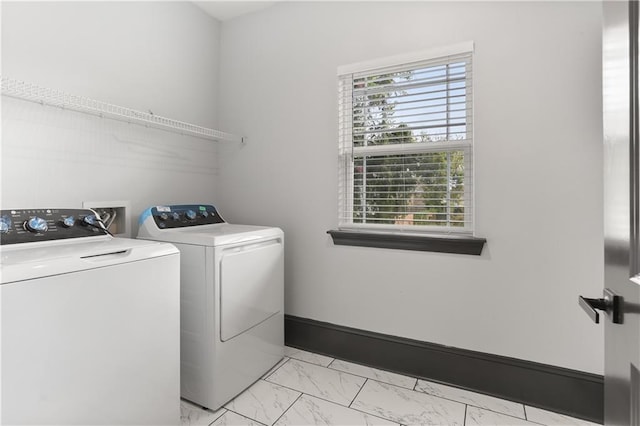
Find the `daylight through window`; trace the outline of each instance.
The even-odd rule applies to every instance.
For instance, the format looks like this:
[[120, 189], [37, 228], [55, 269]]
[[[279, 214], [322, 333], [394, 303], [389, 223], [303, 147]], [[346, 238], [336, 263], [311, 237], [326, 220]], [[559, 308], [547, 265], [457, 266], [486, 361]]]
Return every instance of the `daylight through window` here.
[[339, 76], [340, 227], [442, 232], [470, 233], [473, 229], [472, 110], [472, 53], [468, 51], [424, 60], [356, 72], [342, 72]]

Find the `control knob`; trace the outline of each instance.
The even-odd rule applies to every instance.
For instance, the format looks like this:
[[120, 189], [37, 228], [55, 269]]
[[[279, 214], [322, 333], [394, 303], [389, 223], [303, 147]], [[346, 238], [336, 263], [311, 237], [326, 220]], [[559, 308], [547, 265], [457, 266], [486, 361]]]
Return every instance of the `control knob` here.
[[68, 216], [63, 219], [62, 224], [65, 228], [70, 228], [74, 226], [75, 224], [75, 217], [73, 216]]
[[0, 234], [4, 234], [9, 232], [11, 228], [11, 220], [8, 216], [4, 216], [0, 218]]
[[48, 229], [48, 225], [46, 220], [36, 216], [34, 216], [27, 220], [24, 225], [25, 229], [31, 232], [36, 233], [45, 233]]
[[96, 224], [97, 219], [95, 215], [88, 215], [83, 218], [83, 223], [87, 225], [90, 225], [95, 226]]
[[167, 220], [169, 216], [168, 217], [167, 213], [163, 212], [159, 215], [160, 220], [165, 221]]
[[171, 215], [172, 220], [177, 221], [178, 221], [180, 217], [179, 213], [175, 212], [174, 211]]
[[196, 214], [195, 211], [191, 210], [187, 210], [185, 214], [185, 217], [190, 220], [194, 220], [196, 218]]
[[208, 213], [205, 209], [205, 211], [202, 211], [201, 214], [202, 217], [207, 218], [209, 215], [209, 211]]

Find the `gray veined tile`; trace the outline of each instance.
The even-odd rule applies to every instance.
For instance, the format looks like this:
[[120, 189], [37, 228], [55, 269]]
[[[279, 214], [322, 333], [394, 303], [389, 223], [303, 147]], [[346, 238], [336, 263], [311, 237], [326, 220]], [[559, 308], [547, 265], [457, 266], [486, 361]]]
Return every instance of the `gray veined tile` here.
[[300, 360], [319, 365], [326, 367], [333, 361], [333, 358], [326, 356], [309, 352], [302, 350], [285, 346], [284, 356]]
[[224, 409], [220, 409], [214, 412], [207, 410], [183, 400], [180, 401], [181, 421], [181, 426], [208, 426], [227, 411]]
[[413, 389], [416, 384], [417, 379], [399, 374], [364, 366], [341, 360], [335, 359], [329, 366], [329, 368], [373, 379], [379, 381], [410, 389]]
[[465, 405], [463, 404], [423, 393], [371, 380], [368, 380], [351, 406], [352, 408], [406, 425], [464, 425]]
[[347, 425], [354, 426], [397, 425], [399, 424], [355, 410], [308, 395], [304, 395], [295, 402], [295, 404], [277, 421], [276, 426], [295, 426], [306, 425], [339, 426]]
[[262, 379], [266, 378], [275, 371], [281, 366], [289, 360], [291, 358], [285, 357], [281, 360], [273, 367], [266, 373], [262, 376]]
[[473, 392], [458, 388], [435, 383], [423, 380], [418, 380], [415, 389], [429, 394], [467, 404], [473, 406], [520, 418], [525, 419], [524, 406], [521, 404], [486, 395]]
[[366, 379], [316, 365], [296, 360], [297, 359], [290, 359], [271, 375], [267, 379], [267, 381], [284, 386], [311, 395], [347, 406], [349, 405], [364, 383]]
[[262, 426], [261, 424], [250, 419], [237, 414], [230, 411], [226, 411], [221, 417], [211, 424], [211, 426]]
[[527, 419], [533, 422], [551, 426], [578, 425], [598, 426], [597, 424], [588, 421], [575, 418], [557, 413], [528, 406], [526, 406], [525, 409]]
[[533, 426], [537, 424], [518, 418], [502, 414], [476, 407], [468, 406], [466, 412], [465, 426], [487, 426], [491, 425], [502, 426], [530, 425]]
[[259, 380], [232, 401], [225, 405], [225, 408], [254, 420], [270, 426], [294, 403], [301, 393], [278, 385], [261, 380]]

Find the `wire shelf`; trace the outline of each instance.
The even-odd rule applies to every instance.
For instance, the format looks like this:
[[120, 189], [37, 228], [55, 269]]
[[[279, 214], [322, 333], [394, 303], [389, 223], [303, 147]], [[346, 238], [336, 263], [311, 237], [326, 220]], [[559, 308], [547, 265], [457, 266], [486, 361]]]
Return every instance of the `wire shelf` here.
[[151, 112], [143, 112], [91, 99], [86, 97], [70, 94], [57, 90], [43, 87], [15, 79], [1, 77], [1, 95], [19, 99], [95, 115], [112, 118], [117, 120], [140, 124], [165, 130], [216, 141], [244, 142], [243, 137], [232, 134], [156, 115]]

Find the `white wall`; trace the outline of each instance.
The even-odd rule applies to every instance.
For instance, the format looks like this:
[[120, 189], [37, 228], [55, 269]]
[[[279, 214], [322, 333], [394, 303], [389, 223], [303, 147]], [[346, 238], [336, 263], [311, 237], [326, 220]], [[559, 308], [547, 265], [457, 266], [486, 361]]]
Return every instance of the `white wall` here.
[[[229, 221], [282, 226], [286, 235], [286, 313], [357, 328], [601, 374], [603, 370], [603, 332], [577, 306], [578, 295], [601, 295], [603, 272], [602, 236], [601, 119], [601, 6], [599, 2], [412, 2], [408, 3], [360, 2], [284, 2], [264, 11], [221, 24], [220, 123], [226, 130], [249, 136], [247, 145], [221, 147], [220, 191], [218, 204]], [[475, 41], [474, 76], [477, 235], [489, 239], [481, 257], [336, 246], [325, 232], [337, 226], [337, 66], [412, 51], [447, 45], [468, 40]]]
[[[188, 2], [2, 2], [2, 75], [78, 95], [207, 127], [217, 127], [218, 121], [219, 23]], [[216, 143], [196, 138], [7, 98], [2, 96], [2, 145], [1, 204], [3, 208], [60, 207], [81, 207], [83, 201], [130, 201], [132, 209], [130, 217], [134, 233], [137, 216], [147, 206], [163, 203], [206, 202], [214, 199], [217, 167]]]
[[[600, 68], [600, 4], [596, 2], [538, 2], [282, 3], [262, 12], [219, 24], [188, 2], [63, 2], [22, 3], [2, 2], [2, 75], [132, 108], [249, 136], [247, 145], [224, 145], [6, 98], [2, 98], [1, 208], [57, 206], [78, 207], [86, 200], [130, 200], [134, 216], [150, 204], [213, 201], [229, 221], [282, 226], [286, 233], [286, 311], [290, 314], [363, 329], [598, 373], [602, 373], [602, 328], [591, 324], [577, 305], [577, 295], [598, 296], [602, 286], [602, 218]], [[475, 41], [476, 234], [489, 240], [482, 257], [334, 246], [325, 231], [337, 225], [337, 124], [336, 67], [345, 64], [470, 40]], [[371, 31], [379, 23], [385, 31]]]

